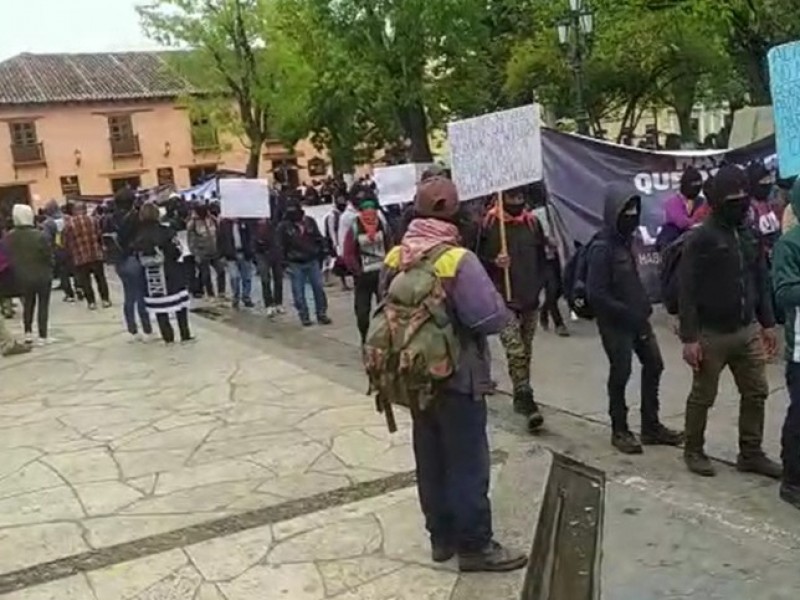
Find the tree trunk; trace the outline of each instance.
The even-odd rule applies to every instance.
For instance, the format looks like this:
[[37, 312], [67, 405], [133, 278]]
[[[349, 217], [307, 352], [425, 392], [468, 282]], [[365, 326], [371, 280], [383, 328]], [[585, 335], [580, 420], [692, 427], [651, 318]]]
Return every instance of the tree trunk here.
[[681, 104], [673, 106], [676, 113], [679, 125], [681, 140], [683, 142], [690, 142], [697, 141], [695, 138], [695, 134], [692, 128], [692, 105]]
[[409, 106], [402, 108], [399, 117], [403, 131], [410, 144], [410, 161], [416, 163], [428, 163], [433, 162], [433, 158], [429, 141], [427, 116], [422, 101], [418, 101]]
[[263, 143], [257, 142], [255, 140], [251, 140], [251, 146], [249, 150], [249, 155], [245, 173], [246, 178], [251, 178], [253, 179], [258, 178], [261, 158], [261, 154]]

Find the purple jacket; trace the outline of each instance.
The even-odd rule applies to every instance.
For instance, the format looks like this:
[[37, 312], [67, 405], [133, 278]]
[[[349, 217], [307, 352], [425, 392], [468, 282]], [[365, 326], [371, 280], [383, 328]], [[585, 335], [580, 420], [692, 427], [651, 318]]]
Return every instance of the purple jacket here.
[[[465, 248], [457, 247], [447, 251], [436, 261], [435, 268], [447, 295], [447, 303], [455, 323], [455, 328], [461, 344], [459, 364], [455, 373], [447, 384], [447, 390], [457, 393], [471, 395], [478, 399], [491, 391], [491, 361], [487, 336], [497, 334], [505, 327], [511, 317], [506, 305], [476, 255]], [[378, 294], [383, 297], [400, 264], [400, 247], [396, 246], [386, 255]]]

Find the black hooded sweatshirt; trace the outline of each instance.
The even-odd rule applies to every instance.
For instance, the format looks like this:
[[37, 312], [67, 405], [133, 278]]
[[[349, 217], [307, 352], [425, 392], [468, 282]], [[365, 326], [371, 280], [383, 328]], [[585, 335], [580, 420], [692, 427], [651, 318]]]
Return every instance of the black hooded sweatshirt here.
[[619, 217], [630, 200], [635, 198], [640, 203], [639, 193], [633, 188], [625, 185], [611, 185], [607, 190], [604, 203], [604, 228], [589, 249], [587, 290], [590, 304], [596, 316], [599, 325], [623, 329], [635, 334], [643, 331], [652, 312], [651, 304], [638, 272], [636, 260], [632, 250], [632, 236], [626, 238], [618, 230]]

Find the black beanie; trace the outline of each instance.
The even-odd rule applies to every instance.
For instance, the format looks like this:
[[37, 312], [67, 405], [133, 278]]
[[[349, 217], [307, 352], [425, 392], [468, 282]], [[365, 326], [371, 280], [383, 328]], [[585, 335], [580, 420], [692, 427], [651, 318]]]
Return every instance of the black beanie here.
[[747, 183], [748, 185], [747, 190], [752, 195], [762, 179], [769, 176], [770, 172], [761, 161], [755, 161], [747, 165], [746, 170]]
[[745, 173], [742, 169], [735, 165], [730, 164], [721, 167], [714, 176], [710, 191], [710, 201], [713, 206], [719, 206], [727, 196], [747, 195], [747, 178]]

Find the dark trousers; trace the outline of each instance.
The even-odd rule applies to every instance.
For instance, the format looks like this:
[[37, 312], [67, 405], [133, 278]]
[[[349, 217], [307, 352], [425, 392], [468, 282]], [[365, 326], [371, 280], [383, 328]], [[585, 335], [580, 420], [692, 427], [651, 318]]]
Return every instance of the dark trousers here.
[[197, 268], [197, 263], [195, 257], [190, 255], [188, 255], [183, 258], [183, 264], [186, 271], [187, 282], [187, 286], [190, 294], [194, 296], [199, 296], [201, 293]]
[[550, 260], [546, 262], [545, 289], [545, 300], [540, 315], [541, 324], [546, 327], [551, 318], [555, 327], [560, 327], [564, 326], [564, 320], [560, 312], [558, 301], [562, 293], [562, 287], [560, 267], [559, 262]]
[[358, 275], [355, 279], [354, 304], [354, 308], [357, 321], [357, 325], [361, 338], [361, 344], [365, 343], [369, 327], [372, 310], [372, 301], [374, 297], [377, 302], [379, 281], [379, 270]]
[[104, 268], [103, 261], [96, 261], [94, 262], [85, 264], [76, 267], [76, 278], [79, 286], [83, 291], [87, 302], [90, 306], [96, 304], [96, 298], [92, 284], [91, 278], [94, 277], [102, 301], [107, 302], [110, 300], [109, 290]]
[[789, 405], [782, 433], [782, 457], [784, 472], [784, 481], [788, 484], [795, 486], [800, 486], [800, 363], [789, 362], [786, 366], [786, 380], [789, 397]]
[[215, 295], [213, 281], [211, 272], [213, 260], [207, 259], [202, 259], [197, 262], [197, 291], [200, 295], [204, 294], [209, 297], [214, 297]]
[[610, 365], [607, 387], [609, 399], [609, 409], [613, 431], [618, 432], [628, 431], [628, 409], [625, 396], [626, 388], [632, 372], [632, 359], [634, 352], [641, 363], [641, 431], [651, 430], [659, 424], [659, 387], [664, 365], [657, 339], [650, 323], [641, 333], [636, 334], [606, 323], [598, 323], [602, 343]]
[[212, 262], [216, 273], [217, 293], [220, 296], [225, 296], [227, 287], [227, 261], [223, 258], [218, 258]]
[[427, 410], [413, 412], [413, 447], [415, 455], [418, 493], [427, 528], [433, 543], [454, 546], [461, 554], [482, 550], [493, 538], [491, 506], [489, 498], [490, 458], [486, 429], [487, 423], [487, 409], [485, 400], [466, 395], [449, 393], [441, 395]]
[[38, 334], [40, 338], [48, 338], [49, 308], [52, 282], [48, 281], [47, 283], [25, 291], [22, 298], [23, 302], [23, 320], [24, 330], [26, 334], [32, 333], [32, 329], [34, 314], [36, 311]]
[[138, 259], [134, 257], [129, 257], [116, 266], [116, 270], [123, 287], [123, 313], [128, 332], [133, 335], [139, 333], [136, 319], [137, 313], [143, 332], [148, 335], [152, 333], [152, 324], [145, 303], [145, 293], [146, 285], [144, 271]]
[[280, 260], [275, 260], [263, 254], [259, 254], [256, 258], [259, 277], [261, 278], [262, 298], [265, 307], [282, 306], [283, 302], [283, 267]]
[[314, 299], [316, 313], [318, 318], [327, 316], [328, 307], [327, 298], [324, 291], [320, 263], [316, 260], [303, 263], [290, 263], [288, 271], [295, 308], [301, 320], [306, 322], [309, 318], [309, 308], [305, 292], [307, 284], [311, 288]]
[[[174, 330], [167, 314], [157, 314], [156, 317], [159, 329], [163, 340], [167, 343], [173, 343], [175, 340]], [[181, 309], [175, 314], [182, 342], [191, 339], [191, 334], [188, 321], [188, 309]]]
[[713, 405], [717, 396], [720, 376], [726, 366], [730, 369], [740, 395], [739, 428], [739, 446], [741, 455], [746, 457], [762, 454], [765, 403], [769, 390], [766, 374], [766, 358], [758, 326], [754, 324], [732, 333], [718, 333], [706, 331], [701, 334], [700, 341], [703, 352], [700, 368], [693, 373], [693, 381], [686, 408], [685, 448], [687, 452], [703, 452], [708, 412]]

